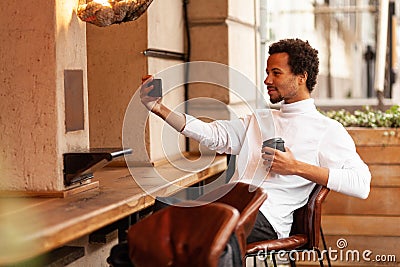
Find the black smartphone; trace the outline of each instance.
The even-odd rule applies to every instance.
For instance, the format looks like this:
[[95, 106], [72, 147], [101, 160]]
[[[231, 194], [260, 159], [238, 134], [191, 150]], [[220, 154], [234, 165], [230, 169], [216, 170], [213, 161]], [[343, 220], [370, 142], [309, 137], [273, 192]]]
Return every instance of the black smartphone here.
[[157, 97], [162, 97], [162, 79], [154, 79], [147, 85], [149, 86], [153, 85], [154, 87], [148, 94], [148, 96]]

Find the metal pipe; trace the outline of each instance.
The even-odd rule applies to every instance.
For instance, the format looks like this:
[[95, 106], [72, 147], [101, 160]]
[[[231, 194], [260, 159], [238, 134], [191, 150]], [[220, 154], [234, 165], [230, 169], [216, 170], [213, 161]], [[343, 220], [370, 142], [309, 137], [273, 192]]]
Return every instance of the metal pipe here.
[[385, 70], [386, 54], [387, 40], [388, 22], [389, 0], [381, 0], [380, 3], [379, 14], [377, 43], [376, 54], [375, 73], [374, 88], [377, 94], [379, 104], [378, 105], [379, 107], [383, 106], [383, 96], [385, 77]]
[[162, 50], [158, 49], [147, 49], [142, 52], [145, 56], [152, 57], [162, 58], [166, 59], [177, 60], [181, 60], [179, 61], [185, 60], [186, 56], [184, 53], [175, 52], [171, 51]]
[[[191, 60], [191, 40], [190, 29], [188, 13], [188, 8], [189, 0], [183, 0], [183, 12], [186, 42], [186, 51], [185, 62], [187, 63], [185, 67], [185, 71], [184, 96], [185, 105], [184, 106], [184, 113], [188, 113], [189, 88], [189, 71], [190, 71], [188, 62], [189, 63]], [[186, 137], [185, 140], [185, 150], [186, 152], [190, 151], [190, 142], [188, 137]]]
[[394, 31], [394, 27], [395, 7], [395, 3], [390, 1], [389, 5], [388, 18], [388, 47], [389, 51], [388, 60], [388, 89], [385, 94], [385, 97], [391, 98], [392, 96], [393, 85], [395, 82], [395, 75], [394, 70], [395, 64], [394, 55], [395, 45], [393, 41], [394, 39], [394, 35], [396, 34]]
[[[260, 41], [260, 70], [259, 77], [261, 77], [258, 82], [259, 82], [260, 92], [261, 90], [262, 97], [261, 101], [263, 102], [261, 107], [265, 107], [267, 105], [264, 101], [265, 95], [266, 93], [264, 89], [263, 77], [265, 76], [266, 63], [267, 53], [267, 42], [270, 38], [269, 34], [270, 26], [268, 22], [268, 15], [267, 11], [268, 5], [268, 1], [266, 0], [260, 0], [260, 23], [259, 27]], [[257, 101], [257, 105], [258, 103], [260, 101]]]

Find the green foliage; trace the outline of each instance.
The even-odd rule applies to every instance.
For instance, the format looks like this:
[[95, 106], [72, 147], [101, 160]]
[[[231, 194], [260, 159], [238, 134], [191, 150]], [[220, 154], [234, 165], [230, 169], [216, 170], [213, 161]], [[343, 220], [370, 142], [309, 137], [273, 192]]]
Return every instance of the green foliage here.
[[351, 113], [343, 109], [336, 111], [333, 110], [329, 111], [321, 111], [321, 113], [328, 117], [336, 120], [346, 127], [368, 127], [372, 128], [383, 127], [395, 128], [400, 127], [400, 105], [394, 105], [386, 111], [376, 110], [368, 106], [365, 107], [361, 110], [357, 110]]

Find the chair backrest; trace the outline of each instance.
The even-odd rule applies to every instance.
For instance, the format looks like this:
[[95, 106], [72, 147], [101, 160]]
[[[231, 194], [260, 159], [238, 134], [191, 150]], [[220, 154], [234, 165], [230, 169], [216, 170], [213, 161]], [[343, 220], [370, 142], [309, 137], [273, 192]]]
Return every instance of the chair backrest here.
[[197, 199], [198, 201], [209, 202], [217, 202], [227, 204], [237, 209], [240, 213], [240, 217], [235, 232], [238, 239], [242, 256], [244, 255], [246, 247], [246, 239], [251, 232], [255, 222], [259, 208], [267, 198], [266, 192], [261, 188], [241, 182], [225, 184], [217, 188], [210, 192], [203, 195]]
[[308, 238], [308, 242], [304, 247], [311, 248], [317, 248], [319, 244], [320, 234], [321, 221], [322, 203], [327, 196], [330, 190], [324, 186], [316, 184], [310, 195], [307, 203], [302, 207], [298, 209], [294, 212], [293, 218], [293, 222], [291, 231], [291, 235], [296, 234], [305, 234]]
[[234, 230], [239, 218], [239, 214], [237, 210], [231, 206], [220, 203], [211, 203], [203, 205], [189, 200], [185, 205], [167, 207], [143, 219], [129, 228], [128, 233], [128, 237], [129, 257], [135, 267], [172, 266], [178, 267], [191, 266], [197, 267], [204, 266], [214, 267], [218, 266], [219, 258], [224, 250], [229, 239]]

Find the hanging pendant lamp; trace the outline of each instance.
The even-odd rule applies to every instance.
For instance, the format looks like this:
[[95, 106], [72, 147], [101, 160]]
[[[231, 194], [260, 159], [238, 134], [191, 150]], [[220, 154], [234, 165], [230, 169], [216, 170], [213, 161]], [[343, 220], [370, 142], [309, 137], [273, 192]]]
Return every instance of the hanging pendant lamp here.
[[78, 17], [83, 21], [93, 24], [100, 27], [103, 27], [124, 22], [134, 21], [142, 15], [147, 9], [153, 0], [94, 0], [84, 4], [79, 5], [77, 12]]

